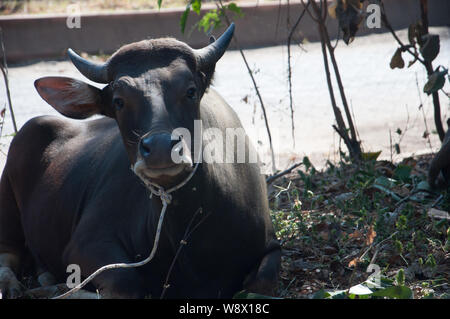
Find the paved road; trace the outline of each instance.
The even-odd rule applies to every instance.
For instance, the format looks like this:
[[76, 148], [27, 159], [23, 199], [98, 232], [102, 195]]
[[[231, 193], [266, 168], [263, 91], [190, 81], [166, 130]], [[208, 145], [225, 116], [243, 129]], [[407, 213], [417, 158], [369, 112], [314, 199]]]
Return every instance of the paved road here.
[[[366, 151], [382, 150], [383, 158], [390, 158], [390, 130], [393, 144], [400, 138], [395, 132], [399, 128], [406, 132], [400, 143], [402, 155], [431, 151], [427, 141], [421, 137], [426, 128], [423, 113], [430, 131], [434, 128], [431, 98], [423, 94], [421, 89], [426, 81], [424, 70], [418, 63], [407, 69], [390, 70], [389, 63], [397, 45], [389, 34], [358, 37], [348, 48], [340, 41], [336, 54], [348, 100], [352, 107], [363, 146]], [[340, 141], [331, 127], [333, 120], [320, 46], [317, 42], [293, 47], [292, 58], [293, 71], [292, 75], [295, 118], [295, 150], [292, 145], [287, 76], [287, 47], [279, 46], [245, 51], [248, 60], [256, 75], [256, 80], [267, 108], [279, 169], [307, 154], [317, 166], [323, 165], [326, 159], [337, 160], [336, 152]], [[261, 110], [251, 81], [238, 51], [228, 51], [217, 65], [214, 85], [238, 113], [248, 133], [258, 147], [260, 155], [267, 164], [270, 160], [267, 135]], [[69, 62], [45, 62], [10, 68], [10, 87], [19, 127], [33, 116], [57, 113], [38, 96], [33, 85], [34, 80], [42, 76], [61, 75], [84, 79]], [[441, 35], [441, 52], [434, 65], [450, 66], [450, 28], [435, 28], [431, 31]], [[443, 118], [447, 118], [450, 100], [441, 92]], [[8, 113], [3, 135], [13, 132]], [[436, 150], [439, 145], [437, 135], [431, 134], [432, 149]], [[0, 89], [0, 107], [6, 103], [3, 83]], [[2, 152], [6, 152], [7, 139], [1, 138]], [[5, 156], [0, 153], [0, 167]], [[402, 38], [407, 37], [404, 31], [399, 33]], [[424, 113], [419, 108], [422, 99]], [[445, 89], [449, 93], [450, 87], [447, 82]], [[417, 88], [416, 79], [421, 92]]]

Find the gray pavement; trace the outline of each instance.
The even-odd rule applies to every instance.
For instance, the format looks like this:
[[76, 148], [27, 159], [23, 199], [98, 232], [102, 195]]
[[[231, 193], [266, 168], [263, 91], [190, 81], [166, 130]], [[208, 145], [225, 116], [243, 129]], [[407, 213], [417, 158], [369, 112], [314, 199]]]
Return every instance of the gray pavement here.
[[[398, 142], [399, 136], [394, 132], [399, 128], [405, 133], [400, 143], [402, 154], [394, 156], [394, 160], [406, 155], [425, 153], [440, 147], [436, 134], [431, 134], [431, 148], [426, 139], [422, 138], [426, 122], [430, 132], [434, 129], [432, 100], [421, 91], [427, 77], [423, 68], [418, 62], [410, 68], [390, 70], [389, 61], [397, 47], [390, 34], [376, 34], [358, 38], [348, 47], [341, 41], [335, 51], [347, 97], [354, 113], [359, 134], [365, 151], [382, 151], [382, 158], [391, 158], [390, 131], [393, 145]], [[274, 145], [277, 155], [277, 167], [281, 169], [307, 155], [317, 166], [322, 166], [327, 159], [338, 160], [339, 139], [331, 127], [334, 120], [327, 88], [322, 56], [319, 43], [308, 43], [300, 47], [292, 46], [292, 74], [295, 120], [295, 150], [292, 145], [287, 74], [287, 48], [283, 46], [245, 50], [248, 61], [255, 72], [256, 79], [267, 109]], [[270, 160], [267, 135], [261, 110], [250, 78], [238, 51], [228, 51], [217, 65], [214, 85], [236, 111], [268, 168]], [[86, 80], [68, 61], [53, 62], [37, 63], [25, 66], [11, 67], [9, 71], [11, 93], [19, 128], [30, 118], [39, 115], [58, 113], [39, 97], [33, 86], [34, 80], [40, 77], [54, 75], [68, 76]], [[434, 64], [450, 67], [450, 28], [431, 28], [431, 32], [441, 35], [440, 53]], [[0, 142], [0, 167], [2, 167], [10, 138], [1, 137]], [[449, 116], [449, 99], [440, 92], [443, 118]], [[13, 133], [8, 111], [2, 135]], [[0, 83], [0, 107], [6, 104], [4, 84]], [[406, 41], [405, 30], [398, 33]], [[450, 85], [446, 83], [444, 90], [450, 92]], [[339, 98], [336, 82], [335, 96]], [[406, 63], [411, 59], [405, 54]], [[423, 112], [419, 108], [422, 100]]]

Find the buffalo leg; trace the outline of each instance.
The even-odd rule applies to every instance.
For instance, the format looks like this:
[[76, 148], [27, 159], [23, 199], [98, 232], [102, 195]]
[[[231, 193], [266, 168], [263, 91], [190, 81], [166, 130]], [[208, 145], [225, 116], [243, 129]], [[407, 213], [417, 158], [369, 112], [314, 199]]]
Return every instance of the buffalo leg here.
[[24, 238], [20, 215], [7, 173], [7, 169], [5, 167], [0, 182], [0, 291], [3, 297], [12, 298], [16, 298], [20, 296], [24, 288], [17, 279], [16, 275], [20, 269], [21, 265], [21, 260], [24, 250]]
[[268, 246], [267, 252], [260, 262], [247, 277], [244, 283], [244, 289], [250, 292], [258, 293], [264, 295], [275, 296], [277, 287], [278, 277], [280, 267], [281, 251], [278, 242], [274, 240], [275, 241], [270, 242]]
[[37, 272], [38, 276], [38, 281], [41, 286], [42, 287], [51, 286], [56, 284], [57, 282], [55, 277], [49, 272], [41, 268], [38, 268]]
[[17, 255], [6, 253], [0, 253], [0, 291], [1, 295], [11, 299], [20, 297], [22, 295], [23, 287], [17, 279], [13, 269], [17, 269], [18, 261]]
[[[98, 243], [99, 239], [92, 239], [88, 241], [92, 243], [88, 246], [80, 247], [79, 242], [85, 241], [75, 237], [69, 245], [65, 253], [63, 259], [66, 264], [75, 264], [79, 265], [82, 276], [86, 278], [99, 268], [107, 264], [118, 263], [128, 263], [132, 262], [128, 257], [126, 253], [120, 249], [120, 243], [114, 244], [109, 243], [106, 245]], [[100, 274], [92, 280], [92, 283], [103, 299], [118, 298], [145, 298], [145, 292], [143, 280], [136, 268], [119, 269], [107, 270]]]

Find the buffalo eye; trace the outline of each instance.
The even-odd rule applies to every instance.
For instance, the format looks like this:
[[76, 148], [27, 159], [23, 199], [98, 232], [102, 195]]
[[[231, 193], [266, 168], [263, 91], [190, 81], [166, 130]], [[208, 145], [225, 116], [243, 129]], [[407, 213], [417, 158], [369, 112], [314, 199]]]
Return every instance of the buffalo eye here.
[[192, 87], [190, 88], [189, 88], [186, 94], [187, 98], [192, 99], [194, 99], [196, 95], [196, 88]]
[[113, 100], [113, 104], [116, 110], [121, 110], [123, 108], [124, 104], [124, 102], [122, 98], [114, 98]]

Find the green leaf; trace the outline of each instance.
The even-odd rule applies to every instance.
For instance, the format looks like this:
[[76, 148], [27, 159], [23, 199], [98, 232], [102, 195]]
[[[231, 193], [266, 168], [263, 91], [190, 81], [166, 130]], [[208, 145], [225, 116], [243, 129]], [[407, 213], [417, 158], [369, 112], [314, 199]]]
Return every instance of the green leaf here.
[[374, 183], [382, 186], [387, 188], [391, 188], [396, 185], [395, 184], [396, 181], [394, 179], [388, 178], [384, 176], [379, 176], [381, 177], [376, 178], [374, 182]]
[[221, 26], [221, 20], [219, 14], [216, 9], [213, 9], [203, 15], [203, 16], [200, 20], [197, 25], [199, 30], [203, 29], [203, 32], [207, 33], [212, 29], [213, 29], [217, 28]]
[[409, 180], [412, 169], [410, 166], [400, 164], [397, 167], [394, 171], [394, 178], [401, 181], [406, 182]]
[[380, 277], [378, 282], [374, 277], [369, 277], [369, 279], [362, 283], [354, 286], [347, 290], [326, 291], [322, 289], [318, 291], [312, 296], [312, 299], [370, 299], [372, 296], [379, 297], [400, 298], [405, 299], [411, 298], [412, 294], [411, 290], [407, 287], [401, 286], [393, 286], [393, 280], [384, 277]]
[[420, 51], [425, 60], [429, 61], [430, 62], [434, 60], [437, 56], [439, 54], [440, 48], [440, 42], [439, 35], [429, 34], [427, 34], [422, 37], [423, 45], [421, 46]]
[[404, 270], [402, 269], [400, 269], [397, 274], [396, 279], [397, 283], [399, 286], [403, 286], [405, 282], [405, 277]]
[[431, 188], [428, 182], [426, 181], [422, 181], [419, 183], [418, 184], [416, 188], [420, 191], [420, 190], [427, 191], [431, 191]]
[[[398, 254], [402, 254], [403, 250], [403, 245], [401, 241], [397, 240], [394, 243], [394, 245], [395, 249]], [[399, 223], [397, 224], [401, 226], [398, 226], [399, 229], [403, 224], [401, 222], [397, 222]]]
[[[399, 216], [396, 222], [396, 228], [400, 230], [406, 230], [407, 228], [407, 223], [408, 221], [406, 216], [404, 215], [400, 215], [402, 216]], [[396, 249], [399, 254], [401, 254], [403, 251], [403, 245], [401, 241], [397, 240], [394, 243]]]
[[345, 290], [337, 290], [339, 291], [329, 292], [328, 291], [329, 297], [326, 298], [328, 299], [344, 299], [348, 298], [347, 291]]
[[379, 151], [375, 152], [363, 152], [361, 155], [363, 160], [367, 161], [376, 160], [378, 158], [382, 151]]
[[434, 257], [433, 254], [429, 254], [427, 257], [427, 259], [425, 263], [425, 265], [433, 268], [436, 266], [436, 262]]
[[158, 8], [159, 10], [161, 8], [162, 0], [158, 0], [157, 2]]
[[321, 289], [315, 293], [314, 294], [312, 297], [312, 299], [325, 299], [331, 296], [330, 295], [330, 294], [323, 289]]
[[191, 4], [192, 10], [198, 14], [198, 15], [200, 14], [201, 6], [201, 0], [191, 0]]
[[242, 9], [234, 3], [230, 3], [227, 7], [228, 10], [233, 12], [239, 16], [239, 17], [243, 17], [245, 15], [242, 13]]
[[423, 90], [427, 95], [431, 95], [432, 93], [436, 92], [441, 89], [442, 89], [445, 83], [445, 77], [448, 73], [448, 69], [443, 68], [443, 71], [439, 71], [439, 66], [429, 77], [427, 82], [424, 87]]
[[381, 277], [381, 285], [384, 287], [389, 287], [393, 286], [393, 280], [386, 277]]
[[180, 22], [181, 32], [184, 33], [188, 16], [190, 12], [191, 6], [189, 5], [191, 4], [187, 5], [185, 11], [184, 11], [180, 20]]
[[372, 296], [381, 297], [385, 297], [399, 299], [411, 299], [413, 295], [412, 290], [409, 288], [405, 286], [395, 286], [380, 290], [379, 290], [373, 293]]
[[349, 294], [356, 295], [369, 295], [373, 293], [374, 292], [370, 289], [364, 284], [359, 284], [355, 286], [354, 286], [349, 289]]
[[398, 201], [402, 200], [402, 198], [394, 192], [390, 190], [385, 187], [380, 185], [374, 184], [372, 187], [382, 191], [391, 196], [394, 200]]
[[305, 166], [306, 170], [310, 170], [309, 169], [312, 165], [312, 163], [311, 163], [309, 158], [306, 156], [305, 156], [302, 161], [303, 165]]

